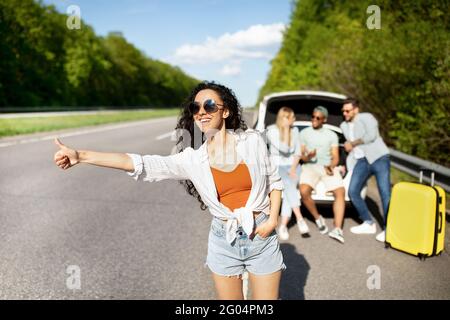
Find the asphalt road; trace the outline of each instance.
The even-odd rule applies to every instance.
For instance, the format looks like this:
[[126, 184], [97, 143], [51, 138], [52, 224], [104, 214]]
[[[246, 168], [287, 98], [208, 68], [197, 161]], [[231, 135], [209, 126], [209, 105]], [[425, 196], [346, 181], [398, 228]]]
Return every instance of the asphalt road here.
[[[38, 135], [1, 139], [8, 142], [0, 147], [0, 299], [215, 299], [215, 293], [209, 269], [204, 267], [211, 216], [207, 211], [201, 211], [197, 201], [187, 194], [177, 181], [163, 181], [155, 183], [137, 182], [121, 171], [82, 164], [63, 172], [53, 164], [53, 155], [57, 149], [50, 134], [42, 133]], [[450, 262], [448, 236], [446, 253], [422, 262], [414, 257], [391, 249], [387, 250], [371, 236], [357, 236], [350, 233], [349, 228], [357, 224], [350, 209], [344, 227], [346, 243], [343, 245], [317, 232], [312, 222], [308, 221], [311, 231], [311, 238], [301, 238], [295, 225], [290, 228], [291, 238], [281, 244], [287, 269], [283, 274], [280, 291], [281, 299], [450, 299]], [[71, 129], [59, 132], [62, 142], [74, 148], [111, 152], [126, 152], [146, 154], [169, 154], [173, 143], [167, 133], [174, 129], [175, 117], [138, 122], [124, 126], [100, 126], [106, 130], [89, 131], [70, 136]], [[380, 205], [372, 184], [369, 192], [372, 207], [376, 209]], [[332, 224], [332, 213], [326, 207], [323, 212], [330, 228]], [[77, 266], [80, 277], [68, 273], [68, 266]], [[379, 289], [369, 289], [367, 283], [379, 285]], [[20, 139], [27, 143], [10, 144]], [[379, 273], [379, 281], [371, 281]]]

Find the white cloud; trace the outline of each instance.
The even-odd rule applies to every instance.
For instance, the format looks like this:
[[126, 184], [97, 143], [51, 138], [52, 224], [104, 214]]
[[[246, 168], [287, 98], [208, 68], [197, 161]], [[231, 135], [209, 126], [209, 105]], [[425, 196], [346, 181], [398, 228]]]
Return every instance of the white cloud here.
[[260, 58], [269, 59], [274, 55], [263, 50], [278, 44], [282, 41], [282, 33], [286, 26], [281, 23], [267, 25], [254, 25], [245, 30], [241, 30], [234, 33], [226, 33], [217, 38], [208, 37], [204, 43], [200, 44], [185, 44], [176, 49], [174, 56], [169, 59], [172, 62], [184, 64], [201, 64], [215, 62], [219, 62], [233, 59]]
[[228, 64], [224, 65], [222, 69], [220, 70], [220, 74], [224, 75], [225, 76], [233, 76], [231, 77], [238, 76], [241, 72], [241, 68], [239, 63], [236, 63], [232, 64]]
[[275, 24], [267, 25], [255, 25], [250, 27], [246, 30], [242, 30], [232, 34], [227, 33], [221, 36], [217, 41], [220, 45], [241, 48], [260, 47], [264, 47], [279, 43], [282, 39], [282, 32], [284, 29], [284, 24], [280, 23]]

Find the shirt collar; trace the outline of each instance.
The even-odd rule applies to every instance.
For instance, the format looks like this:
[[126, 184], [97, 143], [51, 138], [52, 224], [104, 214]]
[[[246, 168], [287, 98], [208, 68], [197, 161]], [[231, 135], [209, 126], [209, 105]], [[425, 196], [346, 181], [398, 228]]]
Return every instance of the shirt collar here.
[[[238, 144], [242, 141], [246, 140], [248, 135], [247, 135], [245, 131], [241, 130], [239, 130], [235, 131], [231, 129], [227, 129], [227, 132], [234, 136], [235, 139]], [[205, 139], [205, 141], [199, 149], [200, 153], [200, 160], [203, 162], [208, 160], [207, 146], [207, 142]]]
[[238, 142], [246, 140], [248, 135], [247, 136], [246, 132], [240, 129], [239, 129], [236, 131], [229, 129], [227, 129], [227, 132], [231, 134], [235, 137], [236, 141]]
[[312, 126], [310, 127], [313, 131], [320, 132], [324, 131], [324, 129], [325, 129], [323, 125], [322, 126], [322, 127], [318, 129], [313, 128]]

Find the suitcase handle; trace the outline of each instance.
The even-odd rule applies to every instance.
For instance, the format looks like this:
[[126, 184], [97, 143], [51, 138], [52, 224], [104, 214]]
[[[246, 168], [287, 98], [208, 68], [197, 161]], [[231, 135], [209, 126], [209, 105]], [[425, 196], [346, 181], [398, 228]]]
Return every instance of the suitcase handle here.
[[423, 183], [423, 173], [426, 172], [431, 172], [431, 186], [435, 186], [434, 185], [435, 172], [431, 169], [423, 167], [422, 167], [418, 170], [420, 170], [419, 179], [420, 183]]
[[439, 217], [439, 221], [440, 219], [439, 224], [438, 233], [441, 233], [442, 231], [443, 222], [444, 218], [444, 213], [442, 212], [440, 212]]

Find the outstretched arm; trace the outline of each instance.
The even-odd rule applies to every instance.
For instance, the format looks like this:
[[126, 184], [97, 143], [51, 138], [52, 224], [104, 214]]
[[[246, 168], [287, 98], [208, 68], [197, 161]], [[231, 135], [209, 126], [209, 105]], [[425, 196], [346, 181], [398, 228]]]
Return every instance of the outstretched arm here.
[[190, 178], [186, 165], [192, 167], [192, 149], [189, 148], [179, 153], [167, 156], [153, 155], [143, 155], [128, 153], [108, 153], [84, 150], [77, 151], [66, 146], [57, 139], [55, 139], [55, 143], [59, 146], [60, 150], [55, 153], [54, 161], [61, 169], [65, 170], [79, 163], [85, 163], [103, 167], [119, 169], [126, 171], [126, 173], [137, 181], [141, 176], [144, 181], [152, 182], [167, 179], [181, 180]]
[[105, 167], [119, 169], [129, 172], [133, 172], [134, 168], [133, 163], [131, 159], [127, 154], [123, 153], [108, 153], [91, 151], [83, 150], [78, 151], [79, 155], [80, 163], [85, 163]]
[[82, 150], [78, 150], [72, 149], [64, 145], [59, 139], [55, 138], [55, 144], [58, 145], [60, 149], [55, 153], [54, 158], [55, 163], [62, 169], [65, 170], [79, 163], [85, 163], [103, 167], [119, 169], [129, 172], [134, 172], [134, 167], [132, 159], [126, 153], [110, 153]]

